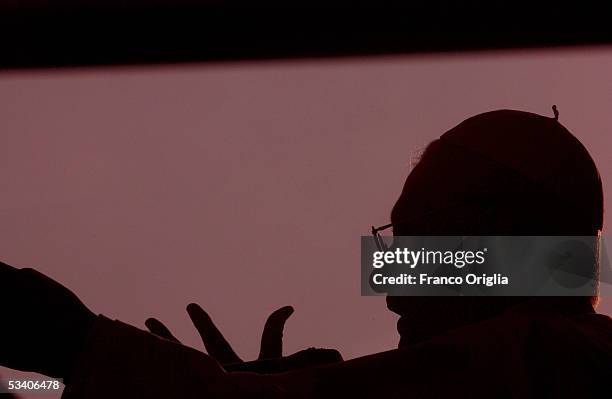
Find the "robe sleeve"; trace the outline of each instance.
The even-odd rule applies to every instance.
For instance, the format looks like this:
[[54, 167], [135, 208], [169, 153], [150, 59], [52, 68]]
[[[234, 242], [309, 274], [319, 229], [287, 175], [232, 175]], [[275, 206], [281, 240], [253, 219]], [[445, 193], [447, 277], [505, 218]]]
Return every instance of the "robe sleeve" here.
[[66, 386], [62, 398], [67, 399], [86, 398], [90, 399], [105, 398], [167, 398], [171, 397], [190, 398], [206, 398], [225, 380], [226, 374], [213, 359], [194, 349], [164, 339], [124, 323], [99, 316], [91, 332], [84, 349], [79, 358], [70, 379], [70, 383]]

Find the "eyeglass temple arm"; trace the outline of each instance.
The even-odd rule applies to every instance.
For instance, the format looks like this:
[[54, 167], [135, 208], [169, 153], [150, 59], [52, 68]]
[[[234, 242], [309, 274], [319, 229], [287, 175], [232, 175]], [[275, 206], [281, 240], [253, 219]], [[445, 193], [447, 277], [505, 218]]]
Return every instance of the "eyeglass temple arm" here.
[[375, 235], [380, 231], [385, 230], [393, 226], [393, 223], [391, 223], [378, 227], [376, 227], [372, 226], [371, 229], [373, 235]]
[[371, 231], [375, 241], [375, 243], [377, 247], [380, 251], [384, 251], [389, 250], [387, 246], [382, 239], [382, 238], [378, 233], [378, 232], [386, 229], [394, 225], [392, 223], [377, 228], [373, 226], [372, 225]]

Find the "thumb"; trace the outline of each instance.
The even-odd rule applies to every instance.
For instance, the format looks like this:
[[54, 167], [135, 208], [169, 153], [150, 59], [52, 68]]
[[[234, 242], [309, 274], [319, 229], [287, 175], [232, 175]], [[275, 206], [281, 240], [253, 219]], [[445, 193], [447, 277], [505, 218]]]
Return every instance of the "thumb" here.
[[275, 311], [268, 317], [262, 334], [260, 352], [258, 359], [266, 359], [282, 357], [282, 342], [284, 326], [289, 317], [293, 314], [294, 310], [292, 306], [285, 306]]

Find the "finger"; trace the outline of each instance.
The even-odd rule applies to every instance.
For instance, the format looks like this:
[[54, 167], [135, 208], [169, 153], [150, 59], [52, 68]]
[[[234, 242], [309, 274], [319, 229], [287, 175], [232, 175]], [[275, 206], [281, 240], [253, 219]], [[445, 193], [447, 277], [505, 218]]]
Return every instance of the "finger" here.
[[266, 359], [282, 357], [282, 342], [284, 326], [288, 318], [293, 314], [294, 310], [292, 306], [285, 306], [273, 312], [268, 318], [265, 324], [261, 340], [260, 353], [258, 359]]
[[210, 317], [199, 305], [192, 303], [187, 306], [187, 311], [193, 323], [200, 335], [208, 354], [222, 364], [227, 364], [243, 362], [236, 354], [229, 343], [226, 340], [222, 334], [217, 328]]
[[145, 321], [145, 325], [150, 332], [161, 337], [175, 342], [180, 343], [180, 342], [163, 323], [158, 320], [154, 318], [150, 318]]

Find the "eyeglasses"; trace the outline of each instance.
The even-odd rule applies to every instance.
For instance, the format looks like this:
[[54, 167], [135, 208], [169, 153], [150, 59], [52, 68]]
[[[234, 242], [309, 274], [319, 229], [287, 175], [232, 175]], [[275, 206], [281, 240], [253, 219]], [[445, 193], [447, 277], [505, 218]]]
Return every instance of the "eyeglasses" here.
[[373, 235], [375, 244], [376, 244], [378, 251], [387, 251], [390, 249], [384, 241], [383, 238], [380, 234], [380, 232], [388, 229], [394, 226], [393, 222], [388, 224], [378, 227], [372, 226], [371, 229], [371, 234]]
[[[371, 233], [378, 250], [381, 251], [388, 251], [391, 245], [387, 245], [384, 240], [382, 235], [379, 233], [390, 228], [413, 223], [415, 221], [438, 214], [442, 214], [445, 212], [469, 205], [475, 205], [482, 209], [482, 208], [488, 208], [487, 202], [483, 202], [483, 197], [478, 197], [476, 198], [469, 198], [440, 209], [430, 211], [414, 217], [401, 220], [395, 223], [390, 223], [377, 227], [371, 225]], [[487, 212], [483, 210], [482, 215]], [[466, 225], [466, 229], [470, 226]], [[471, 221], [473, 224], [474, 220]]]

